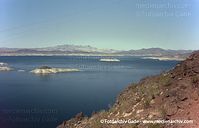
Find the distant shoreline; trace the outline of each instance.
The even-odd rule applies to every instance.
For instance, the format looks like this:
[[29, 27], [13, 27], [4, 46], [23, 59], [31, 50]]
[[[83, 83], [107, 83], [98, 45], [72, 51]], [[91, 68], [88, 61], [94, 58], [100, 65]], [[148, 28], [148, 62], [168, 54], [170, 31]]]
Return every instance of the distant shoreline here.
[[143, 57], [143, 59], [151, 59], [163, 61], [173, 61], [171, 60], [182, 61], [186, 59], [186, 58], [170, 57], [165, 57], [167, 56], [163, 57]]
[[185, 59], [194, 51], [192, 50], [176, 50], [157, 48], [146, 48], [135, 50], [133, 49], [129, 50], [125, 50], [105, 49], [100, 49], [95, 47], [84, 45], [86, 46], [80, 45], [69, 45], [65, 44], [67, 45], [59, 45], [50, 47], [36, 48], [0, 48], [0, 56], [100, 56], [104, 57], [108, 56], [112, 57], [129, 56], [140, 57], [144, 57], [144, 59], [148, 59], [167, 60], [176, 60], [181, 61]]
[[16, 54], [18, 55], [14, 54], [2, 54], [4, 55], [0, 55], [1, 56], [133, 56], [131, 55], [120, 55], [106, 54]]
[[15, 57], [20, 56], [18, 57], [23, 56], [34, 56], [43, 57], [41, 56], [46, 57], [61, 56], [83, 56], [90, 57], [88, 56], [92, 57], [96, 56], [101, 57], [99, 56], [104, 57], [123, 57], [128, 56], [135, 57], [139, 57], [143, 59], [150, 59], [164, 61], [182, 61], [186, 59], [186, 57], [174, 57], [170, 56], [172, 57], [166, 56], [155, 56], [139, 55], [121, 55], [105, 54], [22, 54], [14, 55], [11, 54], [7, 55], [0, 55], [0, 57], [4, 57], [15, 56]]

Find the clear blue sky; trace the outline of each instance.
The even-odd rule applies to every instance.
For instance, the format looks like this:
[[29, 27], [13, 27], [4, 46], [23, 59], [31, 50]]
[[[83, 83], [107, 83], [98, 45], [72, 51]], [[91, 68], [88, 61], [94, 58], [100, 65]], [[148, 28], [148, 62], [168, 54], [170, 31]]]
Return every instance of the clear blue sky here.
[[159, 47], [167, 49], [199, 49], [199, 0], [0, 0], [0, 47], [41, 47], [65, 44], [91, 45], [100, 48], [129, 49], [134, 49], [154, 47]]

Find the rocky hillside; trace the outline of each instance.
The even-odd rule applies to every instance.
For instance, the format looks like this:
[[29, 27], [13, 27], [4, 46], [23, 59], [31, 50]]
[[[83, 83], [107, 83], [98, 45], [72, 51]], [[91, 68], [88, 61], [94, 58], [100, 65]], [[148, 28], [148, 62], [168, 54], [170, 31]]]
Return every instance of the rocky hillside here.
[[[184, 61], [178, 64], [175, 68], [168, 72], [166, 72], [156, 76], [146, 78], [140, 81], [139, 83], [131, 85], [127, 88], [118, 96], [117, 100], [113, 106], [108, 110], [95, 113], [90, 117], [84, 117], [82, 113], [77, 114], [76, 117], [62, 123], [58, 128], [198, 128], [199, 126], [199, 63], [199, 52], [195, 52], [189, 57]], [[193, 123], [183, 124], [176, 123], [172, 124], [148, 123], [144, 124], [143, 122], [119, 124], [118, 123], [112, 124], [107, 122], [109, 120], [118, 120], [123, 120], [151, 120], [155, 120], [159, 119], [167, 121], [170, 120], [193, 120]], [[104, 119], [107, 119], [106, 123]]]

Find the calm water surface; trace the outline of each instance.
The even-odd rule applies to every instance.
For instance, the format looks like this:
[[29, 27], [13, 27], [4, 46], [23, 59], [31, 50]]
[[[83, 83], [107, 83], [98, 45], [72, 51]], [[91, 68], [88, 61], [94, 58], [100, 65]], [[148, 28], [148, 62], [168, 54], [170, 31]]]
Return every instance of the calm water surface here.
[[[122, 61], [118, 62], [100, 62], [99, 59], [103, 57], [92, 57], [56, 56], [52, 57], [0, 57], [0, 62], [6, 62], [16, 70], [8, 72], [0, 72], [0, 126], [7, 128], [54, 128], [64, 120], [68, 119], [81, 112], [89, 116], [92, 112], [107, 108], [114, 103], [116, 96], [127, 86], [133, 82], [137, 82], [143, 77], [157, 74], [163, 71], [168, 70], [175, 66], [179, 62], [175, 61], [161, 61], [149, 59], [142, 59], [138, 57], [116, 57]], [[80, 72], [63, 73], [47, 75], [37, 75], [30, 73], [31, 70], [42, 65], [46, 65], [54, 67], [69, 68], [77, 68], [81, 70]], [[24, 69], [24, 72], [19, 71]]]

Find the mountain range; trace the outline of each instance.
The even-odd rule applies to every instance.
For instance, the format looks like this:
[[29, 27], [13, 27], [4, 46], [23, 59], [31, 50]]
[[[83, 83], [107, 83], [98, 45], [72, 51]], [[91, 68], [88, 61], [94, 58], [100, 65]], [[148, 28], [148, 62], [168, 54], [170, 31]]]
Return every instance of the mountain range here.
[[160, 57], [184, 57], [189, 55], [194, 51], [190, 50], [174, 50], [158, 48], [153, 48], [134, 50], [125, 50], [105, 49], [101, 49], [87, 45], [57, 45], [57, 46], [38, 48], [0, 48], [0, 56], [22, 56], [31, 55], [42, 56], [61, 55], [86, 55], [93, 56], [91, 55], [114, 56], [141, 56]]

